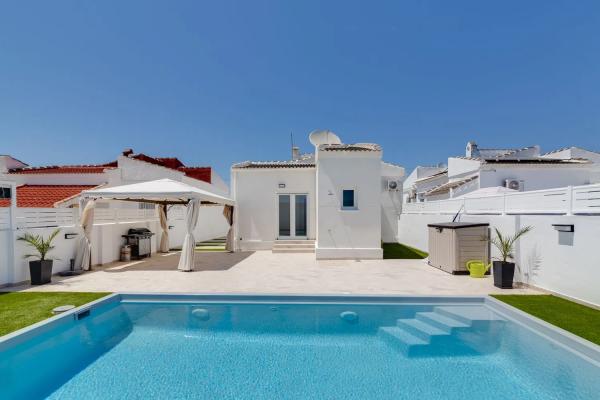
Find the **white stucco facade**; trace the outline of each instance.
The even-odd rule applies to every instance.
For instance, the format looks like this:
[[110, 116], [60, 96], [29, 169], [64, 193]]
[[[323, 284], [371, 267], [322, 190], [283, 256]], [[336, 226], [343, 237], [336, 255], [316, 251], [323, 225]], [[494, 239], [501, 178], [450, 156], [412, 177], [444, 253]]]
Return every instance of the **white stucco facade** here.
[[[404, 168], [382, 162], [382, 152], [378, 145], [360, 144], [335, 146], [325, 145], [315, 147], [315, 154], [305, 155], [301, 159], [278, 162], [249, 162], [233, 165], [231, 172], [232, 196], [236, 202], [234, 228], [237, 251], [272, 249], [277, 240], [315, 240], [315, 258], [322, 259], [382, 259], [381, 241], [395, 242], [397, 237], [398, 217], [401, 211], [402, 181], [404, 174]], [[293, 201], [299, 196], [306, 196], [306, 232], [294, 237], [293, 221], [290, 235], [281, 229], [281, 207], [279, 202], [282, 195], [288, 195], [293, 208], [299, 206]], [[344, 190], [352, 199], [352, 206], [344, 206]], [[391, 179], [397, 183], [396, 190], [389, 190], [388, 183]]]
[[278, 195], [283, 194], [306, 194], [308, 209], [307, 239], [316, 239], [316, 233], [316, 183], [315, 167], [302, 167], [300, 168], [276, 168], [232, 169], [232, 197], [236, 202], [234, 218], [235, 224], [236, 250], [244, 251], [263, 250], [270, 250], [278, 237]]
[[[381, 152], [372, 151], [328, 151], [318, 150], [317, 156], [317, 240], [315, 249], [317, 258], [355, 258], [359, 259], [382, 258], [381, 235]], [[347, 210], [342, 207], [342, 190], [354, 190], [356, 206]]]

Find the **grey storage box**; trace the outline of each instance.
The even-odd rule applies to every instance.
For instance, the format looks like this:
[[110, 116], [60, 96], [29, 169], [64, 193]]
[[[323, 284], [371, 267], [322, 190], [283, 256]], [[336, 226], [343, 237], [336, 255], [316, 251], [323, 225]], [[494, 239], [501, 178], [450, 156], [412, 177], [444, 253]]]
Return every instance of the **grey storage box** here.
[[429, 224], [429, 264], [432, 266], [453, 274], [467, 274], [466, 262], [470, 260], [481, 260], [489, 264], [489, 224], [485, 223], [452, 222], [448, 223]]

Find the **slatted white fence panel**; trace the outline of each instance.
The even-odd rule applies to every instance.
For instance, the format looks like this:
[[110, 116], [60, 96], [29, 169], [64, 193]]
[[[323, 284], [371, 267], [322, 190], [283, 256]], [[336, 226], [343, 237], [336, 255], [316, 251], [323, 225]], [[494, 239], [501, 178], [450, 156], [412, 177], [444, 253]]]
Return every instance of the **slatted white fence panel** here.
[[10, 229], [10, 208], [8, 207], [3, 207], [1, 208], [0, 209], [0, 230]]
[[600, 185], [592, 185], [588, 186], [573, 187], [573, 201], [572, 205], [573, 209], [573, 213], [586, 214], [600, 213]]
[[67, 226], [74, 225], [76, 221], [77, 210], [68, 208], [19, 208], [17, 210], [16, 221], [18, 229]]
[[497, 196], [493, 196], [482, 198], [465, 198], [465, 213], [472, 214], [501, 214], [504, 207], [504, 196], [501, 195]]
[[434, 201], [419, 203], [408, 203], [403, 205], [403, 213], [438, 213], [442, 214], [454, 212], [458, 212], [460, 205], [465, 204], [462, 213], [469, 214], [600, 214], [600, 184], [524, 192], [474, 198], [454, 199]]
[[567, 188], [547, 190], [540, 191], [524, 192], [516, 194], [507, 194], [505, 201], [505, 213], [514, 214], [566, 214], [569, 210], [569, 192]]
[[107, 223], [124, 222], [139, 221], [154, 220], [158, 218], [157, 211], [154, 209], [118, 209], [116, 208], [112, 209], [96, 209], [94, 213], [94, 221], [100, 223]]

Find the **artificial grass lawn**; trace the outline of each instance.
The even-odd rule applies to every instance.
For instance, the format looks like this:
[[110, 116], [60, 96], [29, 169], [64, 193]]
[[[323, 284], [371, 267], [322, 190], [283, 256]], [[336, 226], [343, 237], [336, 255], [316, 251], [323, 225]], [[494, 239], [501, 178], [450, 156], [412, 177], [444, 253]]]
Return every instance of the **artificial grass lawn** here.
[[590, 341], [600, 345], [600, 310], [595, 309], [558, 297], [550, 295], [492, 295], [493, 297], [532, 315]]
[[55, 292], [0, 292], [0, 336], [4, 335], [53, 316], [52, 311], [55, 307], [63, 305], [72, 305], [79, 306], [105, 296], [110, 293]]
[[383, 259], [423, 259], [427, 257], [428, 253], [412, 247], [398, 243], [382, 243], [383, 253]]

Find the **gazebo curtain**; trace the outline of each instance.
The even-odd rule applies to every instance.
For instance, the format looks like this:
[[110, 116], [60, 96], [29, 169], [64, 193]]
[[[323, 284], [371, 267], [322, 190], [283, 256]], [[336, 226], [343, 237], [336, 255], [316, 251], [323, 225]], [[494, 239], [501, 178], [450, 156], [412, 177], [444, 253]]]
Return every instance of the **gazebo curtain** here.
[[80, 201], [80, 210], [82, 206], [83, 208], [80, 219], [80, 225], [83, 235], [79, 240], [76, 250], [75, 263], [75, 268], [86, 270], [90, 270], [91, 260], [91, 239], [93, 227], [94, 213], [95, 205], [96, 201], [92, 199], [86, 202], [84, 201]]
[[182, 271], [192, 271], [194, 268], [195, 240], [193, 233], [197, 223], [199, 213], [200, 201], [197, 199], [192, 199], [187, 203], [186, 218], [186, 224], [187, 232], [183, 244], [178, 266], [178, 269]]
[[169, 242], [168, 223], [167, 216], [165, 210], [166, 206], [161, 205], [159, 208], [159, 218], [160, 224], [162, 231], [159, 247], [159, 251], [165, 253], [169, 252]]
[[234, 207], [230, 205], [225, 205], [224, 207], [223, 214], [225, 217], [229, 225], [229, 229], [227, 233], [226, 242], [226, 250], [231, 252], [234, 251], [233, 246], [233, 223]]

